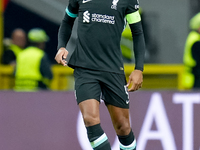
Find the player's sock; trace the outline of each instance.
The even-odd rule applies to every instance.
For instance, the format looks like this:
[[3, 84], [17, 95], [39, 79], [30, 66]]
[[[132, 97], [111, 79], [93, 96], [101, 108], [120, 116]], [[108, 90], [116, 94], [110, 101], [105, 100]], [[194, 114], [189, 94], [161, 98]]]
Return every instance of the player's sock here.
[[136, 140], [132, 131], [131, 129], [131, 133], [130, 131], [129, 135], [123, 136], [118, 136], [118, 138], [120, 142], [120, 150], [136, 150]]
[[97, 125], [86, 127], [87, 131], [88, 138], [93, 149], [96, 150], [111, 150], [110, 144], [106, 135], [100, 125], [101, 124], [97, 124]]

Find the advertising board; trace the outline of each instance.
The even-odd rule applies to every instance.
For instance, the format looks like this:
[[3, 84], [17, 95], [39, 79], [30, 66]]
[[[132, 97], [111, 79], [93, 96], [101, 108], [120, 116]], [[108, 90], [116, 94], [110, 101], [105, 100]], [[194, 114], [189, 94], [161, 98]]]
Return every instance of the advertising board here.
[[[81, 114], [75, 100], [74, 92], [34, 92], [18, 93], [11, 91], [0, 91], [0, 149], [3, 150], [53, 150], [57, 149], [62, 150], [92, 150], [87, 139], [86, 131], [83, 122]], [[130, 115], [131, 125], [137, 140], [137, 150], [200, 150], [200, 116], [200, 92], [158, 91], [138, 91], [130, 94]], [[112, 146], [112, 150], [119, 150], [118, 140], [114, 130], [106, 107], [102, 101], [100, 107], [101, 125], [107, 135]]]

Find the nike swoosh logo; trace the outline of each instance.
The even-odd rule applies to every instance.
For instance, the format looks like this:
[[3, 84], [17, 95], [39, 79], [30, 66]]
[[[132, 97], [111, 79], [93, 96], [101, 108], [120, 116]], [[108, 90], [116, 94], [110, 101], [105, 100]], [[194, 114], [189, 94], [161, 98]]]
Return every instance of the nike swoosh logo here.
[[86, 3], [91, 1], [93, 0], [83, 0], [82, 3]]

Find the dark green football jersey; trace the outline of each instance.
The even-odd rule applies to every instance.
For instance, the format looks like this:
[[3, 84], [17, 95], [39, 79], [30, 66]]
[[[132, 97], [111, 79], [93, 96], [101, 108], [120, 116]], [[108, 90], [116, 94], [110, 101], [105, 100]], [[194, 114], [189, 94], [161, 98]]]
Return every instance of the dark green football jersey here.
[[72, 67], [76, 67], [76, 66], [90, 69], [97, 70], [112, 72], [123, 74], [124, 70], [122, 56], [120, 46], [121, 35], [126, 23], [126, 16], [135, 12], [139, 10], [139, 4], [137, 0], [104, 0], [106, 1], [100, 0], [70, 0], [68, 8], [67, 7], [66, 12], [70, 17], [74, 17], [78, 16], [78, 27], [77, 31], [78, 35], [76, 48], [69, 61], [68, 65]]

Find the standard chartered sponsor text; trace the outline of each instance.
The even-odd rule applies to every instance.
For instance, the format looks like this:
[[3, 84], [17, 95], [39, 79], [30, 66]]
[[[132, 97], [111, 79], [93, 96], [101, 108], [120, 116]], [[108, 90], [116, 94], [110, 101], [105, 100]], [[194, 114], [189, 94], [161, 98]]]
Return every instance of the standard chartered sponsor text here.
[[90, 19], [94, 22], [100, 22], [104, 23], [115, 24], [115, 20], [114, 16], [105, 15], [99, 14], [94, 13], [93, 15], [92, 13], [92, 19]]

